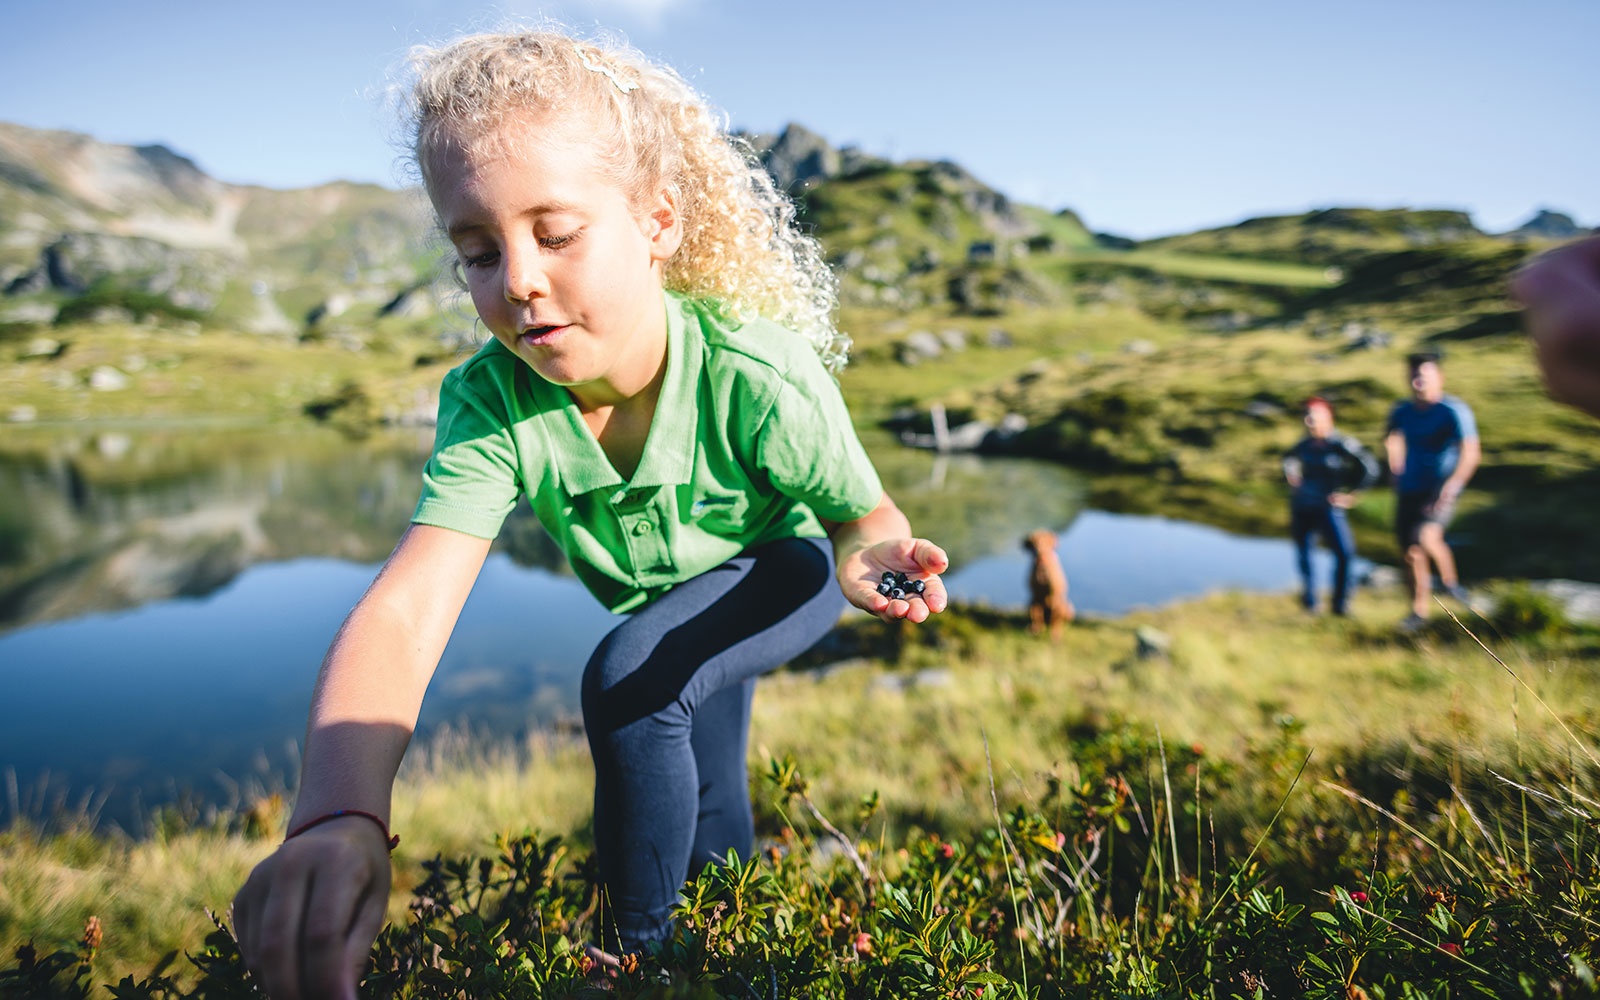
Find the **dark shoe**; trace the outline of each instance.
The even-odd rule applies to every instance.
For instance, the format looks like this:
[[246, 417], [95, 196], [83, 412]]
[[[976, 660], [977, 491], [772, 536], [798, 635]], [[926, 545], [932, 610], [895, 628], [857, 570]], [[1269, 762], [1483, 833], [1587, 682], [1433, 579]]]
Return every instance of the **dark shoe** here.
[[1400, 622], [1397, 628], [1402, 635], [1413, 635], [1425, 628], [1428, 620], [1424, 617], [1413, 612]]
[[1452, 585], [1440, 587], [1441, 591], [1446, 595], [1464, 606], [1471, 608], [1472, 604], [1471, 594], [1465, 587], [1458, 583]]

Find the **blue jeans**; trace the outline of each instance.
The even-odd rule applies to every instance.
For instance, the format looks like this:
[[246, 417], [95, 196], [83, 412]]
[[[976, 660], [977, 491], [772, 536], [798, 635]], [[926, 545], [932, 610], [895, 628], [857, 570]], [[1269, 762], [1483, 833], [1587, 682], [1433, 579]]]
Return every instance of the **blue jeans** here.
[[752, 851], [753, 828], [746, 763], [748, 726], [756, 677], [803, 653], [836, 625], [846, 604], [835, 580], [831, 546], [826, 539], [789, 538], [758, 547], [665, 593], [610, 632], [593, 653], [582, 680], [582, 708], [596, 774], [595, 837], [600, 876], [606, 889], [602, 944], [632, 952], [671, 933], [670, 913], [687, 878], [734, 849], [745, 859]]
[[1302, 581], [1302, 601], [1308, 609], [1316, 608], [1316, 593], [1312, 577], [1311, 550], [1314, 538], [1320, 536], [1324, 545], [1334, 556], [1332, 611], [1337, 614], [1346, 613], [1351, 565], [1355, 550], [1345, 511], [1329, 503], [1315, 506], [1291, 506], [1291, 534], [1296, 548], [1297, 564]]

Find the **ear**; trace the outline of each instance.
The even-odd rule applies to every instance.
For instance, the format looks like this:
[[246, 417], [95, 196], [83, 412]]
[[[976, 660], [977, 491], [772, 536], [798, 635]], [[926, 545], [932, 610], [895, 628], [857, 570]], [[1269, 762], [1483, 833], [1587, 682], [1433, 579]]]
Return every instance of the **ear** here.
[[663, 190], [647, 203], [646, 210], [639, 220], [642, 231], [650, 244], [650, 252], [652, 259], [663, 263], [671, 258], [680, 247], [683, 239], [683, 229], [682, 220], [677, 208], [675, 195], [670, 190]]

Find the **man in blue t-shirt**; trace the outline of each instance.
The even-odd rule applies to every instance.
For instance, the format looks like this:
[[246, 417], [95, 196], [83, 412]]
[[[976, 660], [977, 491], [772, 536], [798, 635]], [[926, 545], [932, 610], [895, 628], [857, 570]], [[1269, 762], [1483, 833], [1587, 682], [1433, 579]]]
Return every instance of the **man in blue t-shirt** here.
[[1395, 405], [1388, 418], [1385, 443], [1389, 467], [1395, 479], [1397, 502], [1395, 524], [1412, 598], [1412, 613], [1400, 624], [1403, 631], [1415, 631], [1427, 620], [1432, 583], [1430, 564], [1437, 568], [1444, 593], [1466, 604], [1468, 593], [1460, 584], [1452, 553], [1443, 536], [1459, 495], [1479, 465], [1481, 452], [1475, 419], [1469, 407], [1458, 398], [1444, 394], [1439, 354], [1425, 351], [1407, 357], [1412, 397]]

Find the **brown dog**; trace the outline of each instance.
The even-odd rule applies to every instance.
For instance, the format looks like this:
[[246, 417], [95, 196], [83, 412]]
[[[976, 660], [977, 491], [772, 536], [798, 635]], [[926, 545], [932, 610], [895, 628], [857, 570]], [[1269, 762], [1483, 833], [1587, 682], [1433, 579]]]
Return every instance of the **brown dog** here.
[[1030, 632], [1040, 635], [1048, 625], [1052, 639], [1060, 639], [1065, 624], [1075, 618], [1075, 609], [1068, 597], [1068, 585], [1065, 573], [1057, 553], [1057, 535], [1049, 530], [1040, 529], [1030, 533], [1025, 537], [1023, 545], [1034, 557], [1028, 580], [1030, 597]]

